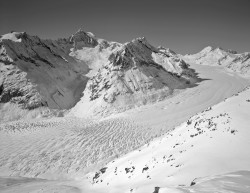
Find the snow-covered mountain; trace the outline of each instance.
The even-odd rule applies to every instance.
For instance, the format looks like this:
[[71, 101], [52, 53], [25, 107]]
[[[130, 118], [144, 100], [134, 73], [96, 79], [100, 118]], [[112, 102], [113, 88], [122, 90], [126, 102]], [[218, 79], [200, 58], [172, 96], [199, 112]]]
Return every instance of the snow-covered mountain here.
[[[167, 48], [151, 46], [145, 38], [138, 38], [123, 44], [100, 39], [90, 32], [80, 30], [68, 38], [53, 40], [43, 40], [36, 36], [31, 36], [24, 32], [14, 32], [1, 36], [0, 41], [0, 183], [0, 192], [69, 192], [124, 193], [205, 192], [250, 192], [249, 186], [250, 156], [246, 147], [250, 145], [249, 115], [250, 99], [249, 79], [218, 67], [212, 67], [204, 65], [223, 66], [248, 76], [249, 53], [239, 54], [233, 51], [220, 48], [207, 47], [198, 54], [182, 56]], [[54, 109], [59, 115], [67, 108], [69, 116], [35, 120], [33, 119], [8, 122], [4, 120], [20, 119], [34, 111], [33, 116], [49, 116], [49, 109]], [[86, 116], [93, 115], [106, 115], [127, 110], [128, 111], [99, 119]], [[197, 72], [204, 81], [195, 84], [198, 80]], [[191, 69], [188, 62], [195, 70]], [[167, 100], [162, 100], [170, 96]]]
[[[241, 192], [249, 192], [249, 183], [250, 157], [246, 148], [249, 144], [249, 88], [231, 98], [227, 98], [249, 86], [249, 80], [236, 74], [225, 71], [220, 68], [190, 63], [203, 80], [195, 86], [175, 92], [172, 97], [153, 104], [143, 106], [102, 119], [91, 119], [72, 117], [60, 117], [48, 119], [30, 120], [19, 120], [0, 124], [0, 186], [1, 192], [16, 192], [21, 193], [42, 191], [47, 193], [54, 192], [81, 192], [112, 193], [133, 192], [137, 193], [190, 192], [225, 192], [229, 190]], [[150, 47], [144, 39], [140, 38], [125, 44], [110, 42], [96, 38], [90, 33], [79, 31], [70, 38], [60, 41], [69, 43], [68, 58], [64, 57], [68, 62], [71, 58], [76, 62], [71, 64], [80, 71], [87, 66], [88, 70], [80, 74], [88, 80], [80, 102], [76, 104], [71, 113], [83, 116], [87, 111], [82, 107], [97, 109], [99, 104], [112, 110], [112, 105], [119, 107], [118, 101], [122, 101], [124, 96], [133, 99], [137, 93], [154, 93], [153, 89], [163, 91], [175, 86], [179, 88], [187, 86], [186, 81], [193, 80], [192, 76], [184, 74], [195, 72], [185, 67], [177, 68], [185, 64], [169, 49]], [[112, 93], [116, 89], [120, 92], [125, 89], [116, 77], [121, 74], [121, 79], [127, 83], [131, 82], [132, 93], [120, 93], [114, 97], [114, 101], [105, 101], [106, 94]], [[143, 81], [148, 79], [153, 82], [153, 88], [147, 88]], [[166, 80], [172, 80], [171, 84], [162, 87], [160, 83]], [[151, 77], [147, 74], [157, 72], [161, 76]], [[16, 65], [7, 63], [5, 59], [2, 65], [7, 67]], [[10, 41], [23, 41], [10, 35]], [[138, 101], [128, 101], [128, 105], [135, 104], [140, 105]], [[138, 92], [133, 85], [141, 82]], [[37, 91], [37, 99], [45, 100]], [[92, 94], [98, 93], [95, 99], [91, 99]], [[101, 89], [107, 80], [107, 88]], [[24, 80], [28, 80], [26, 76], [29, 72], [25, 72]], [[0, 112], [2, 118], [6, 113]], [[96, 88], [88, 88], [95, 84]], [[13, 77], [11, 84], [15, 83]], [[88, 106], [83, 105], [85, 101]]]
[[0, 43], [0, 103], [10, 103], [15, 104], [24, 109], [34, 109], [42, 106], [46, 106], [52, 109], [71, 109], [81, 98], [81, 102], [71, 111], [75, 114], [83, 116], [85, 111], [90, 112], [89, 110], [100, 112], [104, 109], [111, 107], [122, 110], [151, 101], [155, 101], [170, 95], [173, 90], [179, 88], [184, 88], [195, 82], [197, 77], [193, 70], [189, 69], [188, 65], [172, 51], [161, 47], [157, 49], [148, 43], [145, 38], [139, 38], [127, 43], [123, 44], [112, 42], [97, 38], [91, 33], [80, 30], [68, 38], [53, 40], [43, 40], [36, 36], [31, 36], [24, 32], [14, 32], [1, 36]]
[[92, 112], [100, 114], [109, 114], [112, 112], [122, 111], [129, 108], [161, 100], [171, 95], [174, 89], [179, 89], [188, 87], [197, 81], [196, 76], [194, 71], [190, 69], [188, 65], [173, 52], [171, 50], [160, 47], [161, 48], [155, 48], [148, 43], [145, 38], [138, 38], [119, 46], [117, 50], [109, 55], [108, 62], [104, 63], [90, 79], [84, 92], [84, 96], [78, 104], [70, 111], [77, 116], [84, 116]]
[[205, 65], [209, 65], [214, 66], [219, 65], [224, 66], [229, 69], [244, 75], [250, 75], [250, 53], [248, 52], [242, 53], [238, 53], [235, 51], [230, 50], [226, 50], [222, 48], [214, 48], [210, 46], [209, 46], [205, 48], [200, 52], [196, 54], [190, 55], [186, 55], [185, 54], [184, 59], [193, 61], [198, 64]]

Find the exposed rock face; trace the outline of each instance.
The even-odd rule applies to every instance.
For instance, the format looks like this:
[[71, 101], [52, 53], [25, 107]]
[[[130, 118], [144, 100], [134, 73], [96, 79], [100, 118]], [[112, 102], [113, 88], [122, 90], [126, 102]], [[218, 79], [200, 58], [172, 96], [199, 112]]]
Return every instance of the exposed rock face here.
[[90, 110], [94, 112], [103, 112], [103, 108], [121, 109], [123, 110], [138, 105], [159, 100], [171, 94], [174, 89], [184, 88], [196, 81], [196, 76], [193, 70], [189, 69], [188, 65], [174, 52], [168, 49], [162, 47], [156, 48], [149, 44], [145, 38], [138, 38], [130, 42], [123, 44], [115, 42], [109, 42], [105, 40], [96, 38], [92, 33], [80, 30], [68, 38], [53, 40], [43, 40], [36, 36], [31, 36], [25, 33], [14, 32], [9, 34], [3, 35], [0, 40], [0, 65], [1, 69], [0, 88], [0, 103], [4, 103], [9, 102], [19, 104], [24, 108], [32, 109], [41, 106], [45, 106], [56, 109], [71, 109], [81, 98], [81, 102], [71, 111], [77, 114]]
[[34, 84], [33, 84], [27, 79], [26, 78], [26, 73], [21, 71], [16, 67], [12, 65], [4, 66], [3, 63], [0, 63], [1, 74], [0, 81], [0, 101], [1, 103], [5, 103], [9, 102], [18, 104], [23, 108], [28, 109], [32, 109], [36, 108], [40, 106], [45, 106], [47, 105], [46, 101], [42, 99], [40, 94], [37, 91]]
[[245, 75], [250, 75], [250, 53], [248, 52], [244, 52], [246, 53], [239, 54], [235, 57], [233, 61], [227, 65], [227, 67], [234, 71], [239, 72]]
[[83, 31], [83, 30], [79, 29], [81, 30], [78, 30], [75, 34], [71, 36], [70, 41], [71, 42], [74, 44], [74, 48], [75, 50], [80, 49], [83, 47], [93, 47], [97, 46], [98, 43], [96, 39], [95, 39], [93, 34], [89, 32], [88, 33]]
[[223, 48], [213, 48], [209, 46], [205, 48], [200, 52], [196, 54], [190, 55], [185, 55], [184, 58], [185, 59], [191, 60], [198, 64], [207, 65], [221, 65], [226, 67], [236, 72], [240, 73], [244, 75], [250, 75], [250, 53], [248, 52], [238, 54], [236, 51], [221, 49]]
[[[67, 109], [72, 107], [79, 100], [86, 85], [87, 79], [84, 75], [89, 71], [88, 66], [77, 61], [73, 58], [69, 56], [70, 48], [72, 47], [72, 43], [67, 39], [61, 39], [56, 41], [48, 40], [42, 40], [35, 36], [31, 36], [24, 33], [11, 34], [20, 41], [13, 41], [13, 39], [1, 39], [0, 46], [1, 75], [2, 79], [2, 83], [4, 86], [4, 93], [19, 93], [17, 94], [8, 94], [8, 101], [5, 96], [7, 95], [1, 96], [1, 102], [16, 101], [11, 98], [21, 97], [26, 98], [21, 101], [29, 101], [30, 97], [34, 93], [39, 97], [34, 101], [37, 101], [35, 105], [29, 108], [34, 108], [38, 106], [46, 104], [51, 108], [62, 109]], [[11, 88], [11, 91], [8, 91], [9, 85], [15, 85], [15, 89]], [[24, 82], [27, 82], [27, 86], [25, 87]]]

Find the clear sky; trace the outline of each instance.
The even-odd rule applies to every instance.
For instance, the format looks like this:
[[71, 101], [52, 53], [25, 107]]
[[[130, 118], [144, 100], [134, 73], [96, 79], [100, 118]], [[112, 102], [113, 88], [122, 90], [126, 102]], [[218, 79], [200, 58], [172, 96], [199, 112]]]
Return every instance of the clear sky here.
[[250, 0], [0, 0], [0, 34], [4, 34], [12, 31], [25, 31], [32, 35], [37, 35], [42, 38], [46, 38], [55, 39], [59, 37], [68, 37], [75, 32], [81, 27], [85, 30], [93, 32], [98, 37], [123, 43], [131, 40], [137, 37], [145, 36], [150, 43], [155, 46], [161, 45], [172, 49], [181, 54], [192, 53], [196, 53], [206, 46], [210, 45], [229, 49], [233, 49], [239, 52], [250, 51]]

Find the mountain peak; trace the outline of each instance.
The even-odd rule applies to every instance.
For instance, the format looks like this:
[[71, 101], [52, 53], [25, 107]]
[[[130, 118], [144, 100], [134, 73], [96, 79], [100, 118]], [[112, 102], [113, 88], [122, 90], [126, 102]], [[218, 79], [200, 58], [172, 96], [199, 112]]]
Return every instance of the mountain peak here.
[[215, 49], [211, 46], [208, 46], [204, 48], [201, 52], [203, 53], [207, 53], [213, 51]]
[[146, 37], [142, 36], [144, 37], [139, 37], [132, 40], [133, 41], [147, 42], [147, 41]]
[[89, 32], [86, 32], [81, 29], [83, 28], [80, 28], [77, 32], [70, 37], [70, 43], [71, 41], [74, 45], [74, 48], [77, 49], [81, 49], [83, 47], [95, 47], [98, 43], [93, 33]]
[[130, 43], [135, 44], [136, 44], [140, 43], [145, 45], [149, 45], [149, 44], [146, 38], [144, 37], [140, 37], [136, 38], [131, 41], [125, 44], [132, 44]]
[[229, 49], [225, 49], [221, 47], [217, 47], [215, 48], [211, 46], [208, 46], [204, 48], [200, 53], [204, 53], [202, 54], [206, 53], [213, 52], [224, 52], [233, 54], [237, 54], [237, 52], [233, 50]]
[[79, 28], [75, 34], [72, 35], [79, 34], [83, 34], [88, 36], [95, 37], [95, 36], [92, 32], [88, 32], [84, 30], [83, 30], [82, 26], [81, 28]]

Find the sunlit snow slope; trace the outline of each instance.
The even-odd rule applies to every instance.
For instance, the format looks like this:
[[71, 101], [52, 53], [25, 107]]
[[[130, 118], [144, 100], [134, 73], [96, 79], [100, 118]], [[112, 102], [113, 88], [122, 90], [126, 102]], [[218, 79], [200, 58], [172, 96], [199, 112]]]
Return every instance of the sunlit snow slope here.
[[[227, 186], [221, 187], [223, 180], [219, 181], [221, 177], [216, 178], [210, 182], [203, 182], [199, 185], [193, 184], [192, 188], [188, 187], [194, 179], [202, 177], [244, 170], [250, 170], [250, 154], [247, 148], [250, 144], [249, 135], [250, 137], [250, 131], [249, 127], [250, 123], [249, 116], [250, 118], [250, 90], [249, 88], [219, 104], [209, 108], [191, 118], [186, 122], [182, 124], [162, 137], [127, 155], [110, 163], [98, 171], [90, 174], [87, 176], [90, 184], [91, 182], [96, 189], [107, 188], [111, 193], [113, 189], [118, 190], [118, 186], [124, 192], [147, 192], [152, 193], [157, 186], [164, 192], [164, 188], [184, 185], [183, 189], [193, 192], [208, 192], [220, 187], [224, 192], [227, 190]], [[249, 173], [245, 172], [247, 178], [239, 179], [240, 183], [244, 183], [244, 179], [249, 183]], [[241, 186], [236, 184], [228, 187], [232, 192]], [[245, 193], [249, 190], [249, 186], [241, 187]], [[237, 178], [235, 178], [233, 183], [237, 183]], [[201, 189], [203, 183], [206, 188]], [[227, 174], [223, 177], [227, 178]]]

